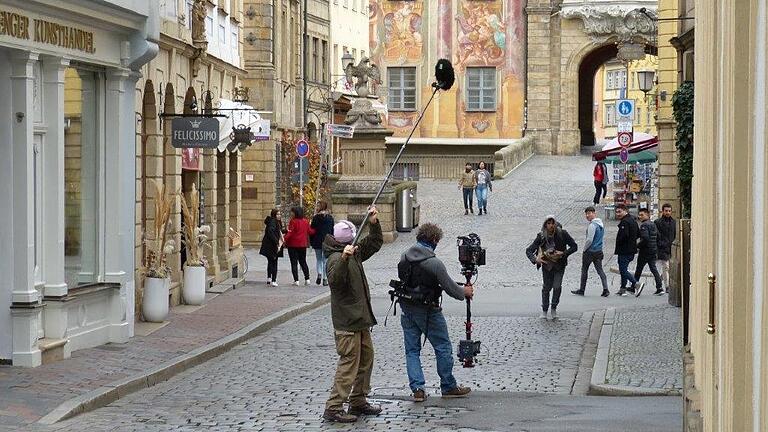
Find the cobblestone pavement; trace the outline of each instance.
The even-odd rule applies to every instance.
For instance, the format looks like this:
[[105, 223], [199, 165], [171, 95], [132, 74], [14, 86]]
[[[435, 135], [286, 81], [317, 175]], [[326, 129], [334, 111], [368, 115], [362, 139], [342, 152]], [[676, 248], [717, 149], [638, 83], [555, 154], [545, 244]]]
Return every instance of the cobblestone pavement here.
[[[277, 431], [345, 430], [456, 430], [462, 419], [476, 409], [471, 399], [447, 402], [434, 395], [438, 386], [431, 346], [421, 353], [429, 392], [433, 394], [424, 405], [409, 401], [399, 317], [390, 317], [387, 327], [382, 325], [389, 303], [387, 283], [395, 276], [400, 253], [414, 243], [414, 233], [404, 233], [365, 265], [372, 286], [374, 309], [380, 323], [373, 332], [376, 354], [372, 398], [386, 409], [382, 416], [363, 419], [349, 426], [330, 425], [320, 420], [336, 362], [328, 306], [290, 321], [205, 364], [199, 366], [154, 387], [129, 396], [106, 407], [41, 430], [80, 431], [177, 431], [194, 430], [229, 431], [252, 430]], [[457, 381], [482, 391], [478, 396], [497, 409], [529, 392], [553, 398], [567, 398], [574, 382], [593, 312], [611, 305], [618, 308], [663, 303], [656, 297], [602, 299], [594, 276], [587, 297], [562, 296], [560, 321], [538, 320], [541, 276], [524, 256], [524, 250], [537, 233], [546, 214], [560, 214], [578, 241], [585, 226], [578, 218], [591, 185], [591, 162], [585, 157], [541, 157], [537, 155], [505, 179], [494, 183], [486, 216], [464, 216], [460, 193], [453, 182], [420, 181], [418, 194], [422, 207], [421, 222], [437, 221], [446, 233], [437, 253], [459, 280], [455, 236], [478, 232], [488, 252], [488, 265], [481, 268], [473, 308], [474, 338], [482, 341], [484, 350], [477, 369], [455, 369]], [[454, 344], [463, 337], [464, 303], [445, 298], [444, 309]], [[525, 429], [506, 426], [476, 424], [472, 430], [557, 430], [530, 426], [534, 419], [526, 417]], [[564, 294], [578, 285], [578, 256], [567, 270]], [[640, 430], [680, 430], [676, 424], [672, 427]], [[536, 413], [550, 418], [556, 410]], [[615, 430], [612, 419], [607, 428], [586, 430]], [[677, 401], [666, 404], [676, 410]]]
[[662, 389], [682, 389], [682, 350], [680, 309], [670, 306], [665, 307], [647, 307], [617, 312], [613, 327], [606, 380], [607, 384]]

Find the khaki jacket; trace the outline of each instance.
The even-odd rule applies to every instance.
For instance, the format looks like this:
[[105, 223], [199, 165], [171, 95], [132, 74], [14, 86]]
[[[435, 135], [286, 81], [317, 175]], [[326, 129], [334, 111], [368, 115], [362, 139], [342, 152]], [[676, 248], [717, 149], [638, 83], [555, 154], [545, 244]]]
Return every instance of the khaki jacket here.
[[472, 188], [476, 187], [477, 183], [476, 182], [475, 172], [476, 171], [472, 170], [468, 173], [466, 172], [462, 172], [459, 183], [460, 186], [464, 188]]

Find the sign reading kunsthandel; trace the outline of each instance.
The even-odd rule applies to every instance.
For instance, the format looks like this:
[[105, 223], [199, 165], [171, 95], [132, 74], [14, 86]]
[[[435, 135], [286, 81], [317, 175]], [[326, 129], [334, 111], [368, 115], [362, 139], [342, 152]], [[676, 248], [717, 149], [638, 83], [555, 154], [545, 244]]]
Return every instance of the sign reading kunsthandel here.
[[219, 144], [219, 123], [216, 118], [204, 117], [181, 117], [172, 119], [172, 125], [171, 142], [173, 147], [178, 148], [217, 148]]

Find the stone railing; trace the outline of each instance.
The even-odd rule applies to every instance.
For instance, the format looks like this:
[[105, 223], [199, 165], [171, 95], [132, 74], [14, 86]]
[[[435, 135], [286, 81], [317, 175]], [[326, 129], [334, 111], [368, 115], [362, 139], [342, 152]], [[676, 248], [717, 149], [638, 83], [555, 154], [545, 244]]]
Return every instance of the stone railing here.
[[511, 171], [533, 155], [534, 151], [534, 139], [529, 136], [520, 139], [513, 143], [495, 152], [494, 159], [495, 160], [493, 174], [494, 178], [502, 178], [511, 172]]

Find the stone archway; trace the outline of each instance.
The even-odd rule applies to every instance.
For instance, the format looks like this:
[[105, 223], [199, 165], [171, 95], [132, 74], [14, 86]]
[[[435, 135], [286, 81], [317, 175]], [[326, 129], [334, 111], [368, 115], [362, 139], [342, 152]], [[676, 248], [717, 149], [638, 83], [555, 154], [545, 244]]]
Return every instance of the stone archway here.
[[594, 91], [594, 80], [597, 70], [606, 62], [616, 57], [618, 51], [615, 44], [609, 44], [597, 48], [585, 55], [578, 66], [578, 93], [577, 97], [578, 111], [578, 128], [580, 132], [580, 146], [593, 146], [595, 142], [595, 137], [593, 127], [593, 117], [594, 113], [593, 102], [595, 98]]
[[587, 128], [583, 123], [587, 117], [586, 108], [588, 97], [592, 90], [583, 88], [582, 76], [593, 76], [598, 67], [610, 58], [624, 55], [627, 59], [644, 53], [646, 45], [655, 45], [656, 27], [656, 0], [637, 0], [618, 3], [597, 1], [587, 4], [580, 0], [529, 0], [526, 9], [528, 18], [527, 115], [526, 135], [534, 137], [536, 153], [570, 155], [579, 154], [582, 143], [589, 142], [591, 132], [583, 135], [582, 131], [591, 131], [591, 125]]

